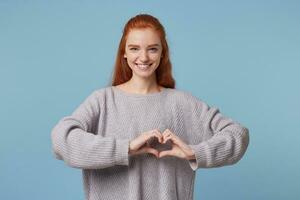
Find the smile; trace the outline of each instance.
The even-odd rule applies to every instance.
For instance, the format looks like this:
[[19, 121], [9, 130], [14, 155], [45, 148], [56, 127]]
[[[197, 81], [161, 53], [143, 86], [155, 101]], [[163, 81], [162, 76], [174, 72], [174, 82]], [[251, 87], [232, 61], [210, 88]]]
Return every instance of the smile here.
[[152, 64], [153, 63], [149, 64], [139, 64], [135, 63], [137, 67], [143, 70], [148, 69]]

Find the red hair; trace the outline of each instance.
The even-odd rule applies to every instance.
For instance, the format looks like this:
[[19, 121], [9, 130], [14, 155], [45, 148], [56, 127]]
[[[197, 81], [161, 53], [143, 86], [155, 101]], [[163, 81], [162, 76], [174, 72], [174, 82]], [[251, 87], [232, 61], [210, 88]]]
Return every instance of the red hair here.
[[156, 76], [157, 84], [167, 88], [175, 88], [175, 81], [172, 75], [172, 66], [169, 55], [169, 50], [168, 45], [166, 39], [166, 34], [164, 28], [157, 18], [147, 14], [139, 14], [129, 20], [126, 24], [123, 30], [123, 34], [120, 41], [114, 68], [112, 80], [110, 85], [115, 86], [124, 83], [130, 80], [132, 76], [132, 71], [128, 65], [127, 60], [123, 57], [125, 52], [125, 48], [127, 37], [130, 31], [134, 29], [138, 29], [151, 28], [157, 32], [160, 38], [162, 46], [162, 57], [159, 65], [155, 72]]

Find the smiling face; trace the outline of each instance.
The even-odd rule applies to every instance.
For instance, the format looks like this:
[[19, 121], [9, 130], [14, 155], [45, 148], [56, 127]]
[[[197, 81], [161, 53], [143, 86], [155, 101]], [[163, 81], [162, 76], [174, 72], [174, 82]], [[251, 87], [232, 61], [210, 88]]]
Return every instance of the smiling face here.
[[160, 38], [157, 32], [150, 28], [146, 28], [144, 29], [134, 29], [129, 32], [126, 43], [124, 56], [127, 60], [127, 62], [132, 71], [133, 77], [148, 78], [152, 78], [156, 75], [154, 73], [158, 66], [159, 66], [162, 52], [162, 47], [161, 43]]

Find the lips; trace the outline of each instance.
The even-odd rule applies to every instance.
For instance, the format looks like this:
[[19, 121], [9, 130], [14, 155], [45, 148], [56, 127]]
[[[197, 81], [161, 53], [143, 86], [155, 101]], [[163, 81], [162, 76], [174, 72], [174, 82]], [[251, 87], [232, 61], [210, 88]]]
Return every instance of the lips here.
[[153, 63], [149, 64], [141, 64], [135, 63], [138, 68], [142, 70], [145, 70], [149, 68], [152, 64]]

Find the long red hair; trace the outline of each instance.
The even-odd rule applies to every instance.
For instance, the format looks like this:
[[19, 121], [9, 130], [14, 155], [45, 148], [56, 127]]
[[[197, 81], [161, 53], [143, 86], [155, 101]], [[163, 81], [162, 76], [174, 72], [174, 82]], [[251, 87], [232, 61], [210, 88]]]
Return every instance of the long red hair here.
[[111, 85], [114, 86], [124, 83], [130, 80], [132, 76], [132, 71], [128, 65], [127, 60], [123, 57], [125, 52], [125, 48], [127, 37], [130, 31], [134, 29], [152, 28], [157, 32], [161, 40], [162, 48], [162, 57], [159, 65], [155, 72], [156, 76], [157, 84], [167, 88], [175, 88], [175, 81], [172, 75], [172, 66], [169, 55], [169, 50], [168, 45], [166, 39], [166, 34], [164, 28], [158, 19], [148, 14], [139, 14], [129, 20], [126, 24], [123, 30], [123, 34], [120, 41], [119, 45], [116, 59], [112, 78]]

